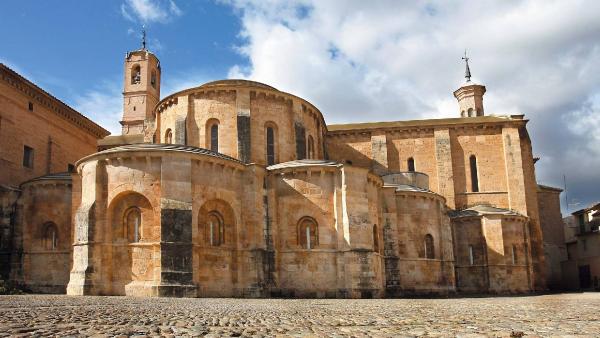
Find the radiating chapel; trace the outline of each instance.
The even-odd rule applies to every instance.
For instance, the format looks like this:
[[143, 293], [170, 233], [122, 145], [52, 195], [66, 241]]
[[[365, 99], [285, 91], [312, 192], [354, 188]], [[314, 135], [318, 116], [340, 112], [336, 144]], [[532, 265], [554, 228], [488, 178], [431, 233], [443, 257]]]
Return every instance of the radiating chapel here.
[[[22, 235], [13, 247], [11, 279], [31, 288], [77, 295], [179, 296], [192, 297], [314, 297], [369, 298], [466, 293], [526, 293], [545, 290], [545, 268], [534, 161], [524, 115], [493, 115], [484, 110], [483, 98], [487, 87], [471, 81], [466, 59], [466, 82], [454, 92], [458, 110], [443, 119], [327, 125], [322, 113], [313, 103], [265, 84], [246, 80], [224, 80], [211, 82], [160, 98], [161, 66], [157, 56], [144, 47], [126, 54], [124, 72], [122, 135], [98, 137], [97, 148], [73, 163], [73, 173], [47, 175], [21, 185], [28, 199], [21, 198], [17, 227]], [[57, 266], [55, 273], [35, 274], [32, 266]], [[49, 234], [39, 227], [50, 222], [55, 226]], [[42, 201], [44, 208], [32, 208], [32, 201]], [[34, 245], [46, 247], [35, 252]], [[51, 248], [61, 246], [60, 254]]]

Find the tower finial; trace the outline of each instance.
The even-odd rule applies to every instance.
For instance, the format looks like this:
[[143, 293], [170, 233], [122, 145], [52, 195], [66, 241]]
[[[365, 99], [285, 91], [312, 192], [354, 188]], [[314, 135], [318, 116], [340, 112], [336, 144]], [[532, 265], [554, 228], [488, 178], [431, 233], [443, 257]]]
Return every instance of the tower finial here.
[[464, 57], [462, 57], [462, 60], [464, 60], [466, 65], [465, 73], [465, 77], [467, 80], [467, 82], [470, 82], [471, 80], [471, 74], [468, 62], [469, 60], [469, 59], [467, 55], [467, 51], [465, 48]]
[[145, 25], [143, 25], [142, 28], [142, 50], [146, 50], [146, 34]]

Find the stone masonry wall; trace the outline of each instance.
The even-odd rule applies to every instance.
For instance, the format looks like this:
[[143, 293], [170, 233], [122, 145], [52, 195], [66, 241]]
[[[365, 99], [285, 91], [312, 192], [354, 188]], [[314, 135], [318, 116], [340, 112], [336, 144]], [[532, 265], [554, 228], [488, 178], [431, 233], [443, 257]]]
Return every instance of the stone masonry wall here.
[[[73, 164], [79, 159], [94, 152], [96, 148], [96, 137], [55, 114], [49, 107], [43, 105], [36, 100], [11, 86], [0, 79], [0, 184], [16, 187], [24, 181], [50, 173], [63, 172], [68, 171], [68, 164]], [[33, 167], [29, 168], [23, 166], [24, 146], [33, 147]], [[29, 101], [33, 104], [33, 112], [28, 109]]]

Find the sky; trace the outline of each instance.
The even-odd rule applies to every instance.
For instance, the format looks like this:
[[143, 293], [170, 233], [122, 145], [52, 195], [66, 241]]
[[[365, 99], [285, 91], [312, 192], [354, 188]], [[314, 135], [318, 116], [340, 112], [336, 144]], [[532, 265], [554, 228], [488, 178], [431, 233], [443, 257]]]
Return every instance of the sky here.
[[81, 0], [4, 0], [0, 9], [0, 62], [4, 63], [115, 134], [119, 133], [122, 107], [123, 67], [125, 52], [140, 48], [141, 26], [146, 25], [149, 48], [161, 59], [162, 73], [161, 96], [217, 79], [244, 78], [259, 81], [307, 99], [322, 111], [327, 123], [340, 123], [458, 117], [458, 106], [452, 94], [464, 81], [463, 52], [468, 50], [473, 81], [486, 85], [484, 108], [487, 115], [525, 114], [535, 156], [540, 158], [535, 167], [539, 183], [563, 188], [566, 175], [568, 203], [562, 193], [563, 213], [580, 209], [600, 199], [600, 1], [569, 0], [473, 1], [234, 0], [198, 1], [168, 0], [117, 0], [103, 1]]

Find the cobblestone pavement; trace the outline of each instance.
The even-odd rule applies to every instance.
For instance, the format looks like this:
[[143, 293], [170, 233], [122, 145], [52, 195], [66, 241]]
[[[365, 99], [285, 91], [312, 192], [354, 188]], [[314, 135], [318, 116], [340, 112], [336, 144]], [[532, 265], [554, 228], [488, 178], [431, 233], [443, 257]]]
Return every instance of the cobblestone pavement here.
[[256, 336], [461, 336], [465, 337], [488, 336], [556, 336], [573, 335], [600, 336], [600, 293], [585, 293], [522, 297], [431, 299], [337, 300], [327, 299], [298, 300], [268, 299], [186, 299], [110, 297], [79, 297], [36, 295], [14, 296], [0, 296], [0, 336], [122, 336]]

